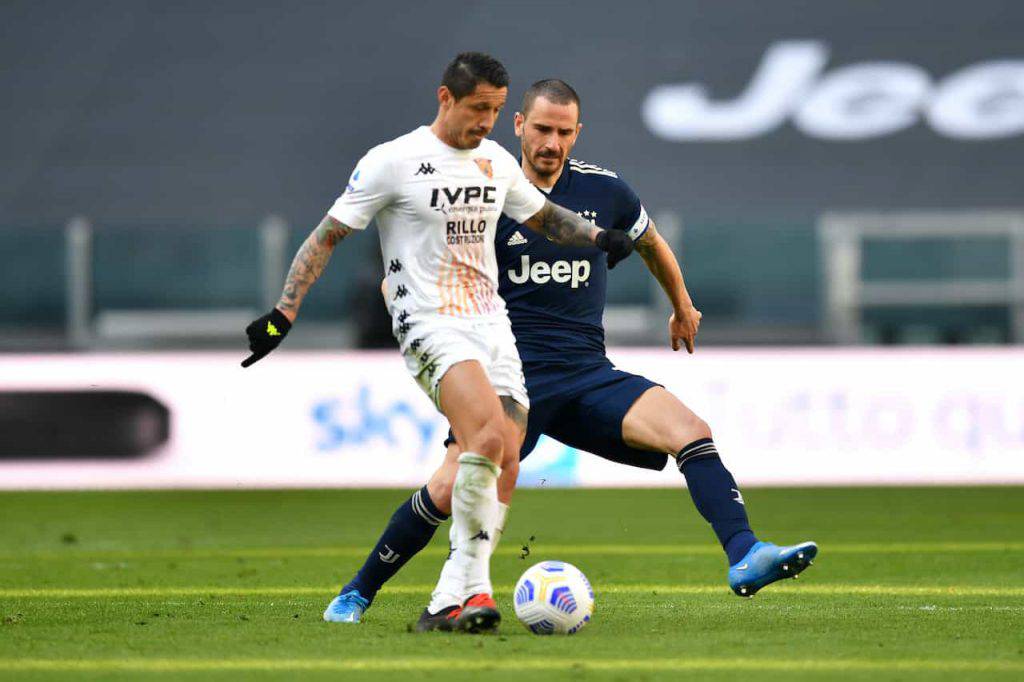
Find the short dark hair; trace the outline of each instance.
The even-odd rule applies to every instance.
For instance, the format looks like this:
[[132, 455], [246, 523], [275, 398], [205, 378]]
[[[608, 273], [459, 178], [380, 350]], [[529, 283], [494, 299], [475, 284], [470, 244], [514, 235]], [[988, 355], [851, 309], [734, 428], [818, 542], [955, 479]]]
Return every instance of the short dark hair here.
[[496, 59], [486, 54], [478, 52], [465, 52], [457, 55], [446, 68], [441, 82], [452, 94], [457, 101], [474, 92], [478, 83], [486, 82], [497, 88], [508, 87], [509, 83], [508, 73], [504, 66]]
[[553, 103], [563, 105], [575, 103], [578, 110], [578, 117], [581, 116], [580, 98], [575, 90], [565, 81], [558, 79], [544, 79], [534, 83], [524, 94], [521, 112], [523, 116], [527, 116], [537, 97], [543, 97]]

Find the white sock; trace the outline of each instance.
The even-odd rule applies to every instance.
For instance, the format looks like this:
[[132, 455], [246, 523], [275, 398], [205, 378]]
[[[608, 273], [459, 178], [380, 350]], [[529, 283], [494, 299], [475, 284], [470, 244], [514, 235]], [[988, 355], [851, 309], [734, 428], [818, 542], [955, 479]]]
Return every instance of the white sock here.
[[428, 609], [431, 614], [435, 614], [448, 607], [461, 605], [468, 595], [465, 594], [463, 577], [460, 568], [453, 559], [457, 551], [456, 524], [452, 521], [449, 532], [449, 539], [450, 551], [442, 569], [430, 603]]
[[[450, 551], [443, 567], [428, 608], [430, 614], [436, 614], [446, 608], [461, 605], [469, 595], [465, 589], [461, 567], [454, 560], [456, 544], [455, 522], [450, 525], [449, 537]], [[498, 511], [492, 541], [492, 555], [504, 532], [504, 527], [509, 508], [506, 504], [498, 502]]]
[[493, 545], [492, 540], [499, 512], [499, 503], [497, 497], [497, 478], [501, 470], [488, 459], [475, 453], [466, 452], [459, 456], [459, 464], [452, 495], [452, 519], [456, 532], [457, 544], [453, 559], [463, 580], [463, 590], [466, 596], [483, 593], [492, 594], [492, 588], [490, 579], [489, 562]]
[[504, 533], [505, 524], [509, 509], [509, 505], [504, 503], [498, 502], [498, 511], [495, 523], [495, 530], [492, 536], [492, 554], [496, 549], [500, 540]]

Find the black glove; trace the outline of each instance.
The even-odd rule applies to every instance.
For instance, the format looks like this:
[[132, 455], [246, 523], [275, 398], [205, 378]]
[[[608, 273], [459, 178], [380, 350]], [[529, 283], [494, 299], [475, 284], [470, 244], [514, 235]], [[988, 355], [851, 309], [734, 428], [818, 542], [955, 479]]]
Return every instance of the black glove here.
[[617, 263], [626, 258], [631, 254], [634, 249], [634, 242], [626, 233], [620, 230], [613, 229], [609, 230], [603, 230], [597, 234], [595, 242], [597, 247], [609, 254], [607, 259], [609, 269], [613, 269]]
[[291, 327], [291, 323], [280, 310], [274, 308], [271, 312], [255, 320], [247, 326], [245, 330], [249, 340], [249, 346], [252, 354], [240, 363], [243, 368], [248, 367], [268, 354], [278, 346], [287, 334]]

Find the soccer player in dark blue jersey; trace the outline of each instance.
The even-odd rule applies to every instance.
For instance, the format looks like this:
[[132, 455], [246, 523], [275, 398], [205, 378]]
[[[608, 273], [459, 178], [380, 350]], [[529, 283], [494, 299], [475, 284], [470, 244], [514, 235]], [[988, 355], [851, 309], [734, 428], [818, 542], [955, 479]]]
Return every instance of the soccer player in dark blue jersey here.
[[[526, 458], [542, 434], [614, 462], [658, 470], [665, 468], [668, 452], [685, 478], [695, 506], [712, 527], [728, 558], [730, 586], [737, 595], [750, 596], [769, 583], [799, 574], [816, 555], [817, 547], [811, 542], [785, 547], [759, 541], [751, 530], [740, 490], [718, 455], [709, 426], [676, 397], [652, 380], [616, 369], [606, 357], [602, 319], [606, 296], [607, 260], [597, 247], [565, 247], [502, 215], [496, 237], [501, 296], [505, 299], [523, 366], [530, 403], [527, 430], [520, 457]], [[702, 313], [693, 306], [673, 251], [656, 230], [635, 192], [611, 170], [567, 158], [581, 131], [579, 99], [575, 91], [563, 81], [551, 79], [537, 82], [525, 94], [521, 111], [515, 115], [515, 132], [521, 140], [523, 173], [553, 201], [604, 227], [626, 232], [673, 305], [668, 330], [672, 349], [692, 352]], [[381, 586], [433, 537], [436, 527], [447, 518], [460, 447], [449, 437], [447, 459], [431, 480], [396, 511], [379, 541], [356, 576], [341, 591], [323, 614], [326, 621], [357, 623]], [[462, 601], [462, 578], [450, 554], [429, 605], [420, 618], [419, 630], [450, 629]], [[498, 483], [502, 499], [509, 500], [519, 469], [505, 466]], [[506, 504], [490, 539], [495, 545], [503, 532]]]

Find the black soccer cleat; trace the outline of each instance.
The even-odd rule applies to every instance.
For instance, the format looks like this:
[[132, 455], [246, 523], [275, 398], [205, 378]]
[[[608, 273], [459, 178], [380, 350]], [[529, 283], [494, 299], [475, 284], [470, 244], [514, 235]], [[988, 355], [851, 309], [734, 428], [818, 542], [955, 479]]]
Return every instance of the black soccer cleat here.
[[443, 609], [435, 614], [431, 614], [428, 608], [425, 608], [416, 625], [416, 632], [440, 631], [449, 632], [455, 629], [455, 621], [459, 616], [461, 612], [461, 606], [454, 605]]

